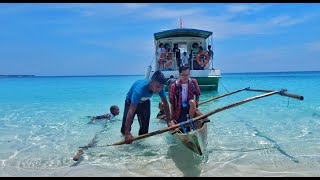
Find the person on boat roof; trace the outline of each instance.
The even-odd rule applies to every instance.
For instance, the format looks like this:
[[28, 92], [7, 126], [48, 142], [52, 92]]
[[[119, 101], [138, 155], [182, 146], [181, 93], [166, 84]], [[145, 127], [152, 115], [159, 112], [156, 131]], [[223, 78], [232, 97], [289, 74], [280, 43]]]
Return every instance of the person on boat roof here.
[[110, 107], [110, 113], [98, 116], [87, 116], [88, 119], [89, 117], [92, 121], [97, 120], [104, 120], [102, 119], [110, 120], [114, 120], [115, 116], [119, 115], [119, 113], [120, 111], [118, 106], [116, 105], [114, 105]]
[[159, 94], [164, 105], [164, 110], [166, 115], [166, 119], [168, 126], [174, 125], [175, 124], [167, 119], [171, 117], [169, 106], [166, 97], [164, 86], [166, 82], [165, 77], [162, 72], [158, 70], [152, 76], [151, 80], [139, 80], [134, 83], [131, 87], [126, 96], [124, 112], [121, 130], [121, 132], [125, 137], [125, 144], [131, 144], [133, 137], [130, 132], [133, 121], [135, 114], [137, 114], [140, 127], [139, 131], [139, 135], [145, 134], [149, 133], [148, 132], [150, 117], [150, 99], [155, 93]]
[[176, 120], [175, 123], [179, 123], [187, 120], [187, 115], [191, 118], [195, 117], [200, 95], [200, 88], [199, 88], [197, 80], [193, 78], [190, 78], [190, 70], [188, 66], [183, 66], [179, 68], [179, 72], [180, 78], [177, 79], [176, 82], [171, 85], [170, 90], [170, 98], [169, 98], [171, 110], [172, 119]]

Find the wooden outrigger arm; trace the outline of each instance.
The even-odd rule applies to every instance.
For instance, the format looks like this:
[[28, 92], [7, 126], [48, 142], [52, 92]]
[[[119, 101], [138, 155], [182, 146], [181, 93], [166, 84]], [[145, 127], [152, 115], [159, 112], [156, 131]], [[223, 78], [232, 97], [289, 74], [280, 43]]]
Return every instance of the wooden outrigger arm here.
[[[193, 121], [196, 122], [202, 119], [204, 119], [214, 114], [225, 110], [230, 108], [235, 107], [248, 102], [262, 98], [270, 96], [276, 94], [278, 94], [301, 100], [303, 100], [303, 96], [296, 95], [292, 94], [284, 93], [285, 90], [280, 90], [282, 91], [274, 91], [268, 92], [264, 94], [256, 96], [228, 105], [211, 111], [207, 113], [194, 118]], [[180, 123], [179, 123], [172, 126], [162, 129], [145, 134], [133, 137], [132, 140], [133, 141], [146, 138], [154, 135], [161, 134], [165, 132], [173, 130], [180, 127]], [[125, 141], [123, 140], [113, 144], [107, 145], [104, 146], [109, 146], [120, 145], [125, 144]], [[242, 91], [243, 90], [247, 90], [250, 88], [244, 88], [244, 89], [236, 91], [238, 92]], [[190, 121], [186, 121], [184, 122], [186, 125], [190, 124]], [[234, 92], [226, 94], [225, 96], [235, 93], [237, 92], [235, 91]], [[222, 94], [219, 98], [224, 97]], [[213, 97], [210, 101], [211, 101], [215, 99]], [[208, 101], [206, 101], [206, 102], [210, 102]]]
[[229, 93], [214, 97], [207, 100], [203, 101], [197, 104], [200, 105], [201, 105], [208, 102], [219, 99], [220, 98], [230, 95], [240, 92], [244, 90], [246, 90], [251, 87], [247, 87], [247, 88], [240, 89]]
[[[304, 100], [304, 97], [299, 95], [287, 93], [284, 91], [288, 91], [285, 89], [284, 89], [278, 93], [280, 94], [278, 95], [285, 96], [299, 100]], [[272, 92], [272, 90], [260, 90], [256, 89], [246, 88], [247, 91], [263, 92]]]
[[[245, 90], [249, 91], [262, 92], [268, 93], [269, 92], [273, 92], [273, 90], [264, 90], [252, 89], [249, 87], [241, 89], [235, 91], [218, 96], [211, 98], [209, 98], [209, 99], [198, 103], [198, 105], [201, 105], [208, 102], [219, 99], [223, 97], [231, 95]], [[303, 98], [305, 97], [298, 95], [284, 92], [288, 90], [284, 89], [278, 92], [279, 95], [285, 96], [296, 99], [301, 100], [305, 99]]]

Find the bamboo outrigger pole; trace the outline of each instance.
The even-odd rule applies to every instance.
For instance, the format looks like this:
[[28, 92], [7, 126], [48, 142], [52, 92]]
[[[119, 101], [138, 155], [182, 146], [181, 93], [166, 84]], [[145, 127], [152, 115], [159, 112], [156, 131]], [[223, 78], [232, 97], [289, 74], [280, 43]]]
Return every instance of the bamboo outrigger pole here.
[[[292, 94], [284, 92], [288, 90], [284, 89], [283, 90], [279, 92], [279, 95], [285, 96], [299, 100], [303, 100], [304, 98], [303, 96]], [[260, 90], [256, 89], [246, 88], [247, 91], [263, 92], [272, 92], [272, 90]]]
[[[297, 99], [296, 97], [300, 97], [297, 95], [289, 94], [284, 94], [283, 90], [281, 91], [273, 91], [260, 95], [249, 98], [246, 99], [229, 105], [216, 109], [207, 113], [194, 118], [193, 121], [195, 122], [208, 117], [214, 114], [225, 110], [233, 107], [238, 106], [245, 103], [258, 99], [270, 96], [275, 94], [279, 94], [279, 93], [286, 96]], [[154, 135], [161, 134], [168, 131], [173, 130], [181, 126], [179, 122], [178, 124], [162, 129], [145, 134], [134, 137], [133, 137], [132, 141], [136, 141], [137, 140], [146, 138]], [[125, 141], [123, 140], [113, 144], [107, 145], [104, 146], [109, 146], [120, 145], [125, 144]], [[185, 121], [185, 123], [186, 125], [190, 123], [189, 121]], [[299, 98], [299, 100], [303, 100], [303, 98]]]
[[202, 105], [203, 104], [217, 99], [230, 95], [240, 92], [244, 90], [246, 90], [250, 88], [251, 87], [247, 87], [247, 88], [240, 89], [229, 93], [214, 97], [207, 100], [203, 101], [199, 103], [198, 104], [198, 105]]

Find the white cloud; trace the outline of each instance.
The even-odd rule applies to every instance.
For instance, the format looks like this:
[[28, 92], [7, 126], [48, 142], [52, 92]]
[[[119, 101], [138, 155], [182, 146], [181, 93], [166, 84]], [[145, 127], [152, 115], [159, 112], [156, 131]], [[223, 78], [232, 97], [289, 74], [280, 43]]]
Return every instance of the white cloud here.
[[235, 21], [229, 20], [231, 19], [226, 16], [220, 16], [222, 17], [216, 16], [193, 16], [195, 17], [190, 17], [185, 19], [184, 22], [184, 27], [189, 28], [196, 28], [201, 29], [208, 30], [213, 32], [213, 37], [221, 39], [222, 38], [230, 38], [234, 36], [248, 34], [270, 34], [271, 32], [268, 28], [266, 24], [262, 22], [245, 22]]
[[227, 13], [240, 13], [247, 14], [257, 12], [265, 9], [268, 8], [274, 4], [270, 3], [266, 4], [264, 3], [251, 3], [247, 4], [235, 4], [227, 5], [225, 9]]
[[112, 42], [107, 39], [105, 40], [89, 40], [84, 43], [108, 49], [112, 48], [119, 49], [123, 50], [124, 52], [128, 52], [128, 51], [136, 53], [143, 53], [149, 55], [153, 55], [154, 51], [154, 43], [152, 38], [145, 39], [137, 38], [129, 38], [125, 39], [118, 39], [118, 41]]
[[124, 3], [123, 6], [125, 8], [135, 10], [147, 7], [148, 5], [149, 4], [141, 3]]
[[236, 4], [238, 5], [230, 5], [226, 7], [226, 9], [227, 11], [232, 13], [235, 12], [239, 12], [248, 11], [251, 7], [251, 6], [244, 4], [238, 4], [240, 5]]
[[320, 41], [315, 41], [317, 42], [314, 42], [306, 44], [307, 50], [312, 51], [319, 51], [320, 53]]
[[269, 23], [272, 25], [277, 26], [290, 26], [298, 24], [303, 23], [308, 20], [316, 16], [314, 15], [307, 15], [300, 17], [294, 17], [287, 15], [282, 15], [275, 17], [271, 19], [270, 19]]
[[182, 17], [195, 15], [198, 14], [202, 13], [206, 10], [197, 8], [191, 9], [179, 9], [161, 8], [153, 8], [148, 11], [143, 13], [142, 15], [147, 18], [160, 19], [166, 19]]

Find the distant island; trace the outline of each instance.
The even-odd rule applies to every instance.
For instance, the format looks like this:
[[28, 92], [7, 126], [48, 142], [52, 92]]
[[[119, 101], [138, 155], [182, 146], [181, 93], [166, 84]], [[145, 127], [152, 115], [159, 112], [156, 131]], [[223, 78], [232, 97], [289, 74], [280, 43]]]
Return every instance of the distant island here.
[[0, 75], [0, 78], [7, 77], [35, 77], [35, 75]]

